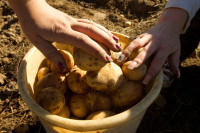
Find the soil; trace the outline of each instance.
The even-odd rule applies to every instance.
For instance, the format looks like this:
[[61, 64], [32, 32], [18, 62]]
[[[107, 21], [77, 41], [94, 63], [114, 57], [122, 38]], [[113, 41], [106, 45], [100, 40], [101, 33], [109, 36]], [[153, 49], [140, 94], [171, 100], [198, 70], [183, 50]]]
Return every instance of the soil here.
[[[44, 129], [37, 117], [29, 110], [19, 93], [17, 82], [17, 73], [20, 62], [29, 49], [33, 46], [27, 39], [21, 30], [17, 17], [6, 1], [0, 1], [0, 133], [15, 132], [20, 128], [29, 130], [30, 133], [45, 133]], [[185, 60], [181, 62], [181, 76], [179, 79], [175, 79], [171, 86], [165, 89], [163, 88], [157, 100], [149, 107], [136, 133], [200, 133], [200, 127], [199, 125], [200, 121], [200, 96], [200, 91], [198, 87], [198, 83], [200, 80], [200, 69], [199, 48], [197, 48], [192, 55]], [[76, 18], [84, 18], [92, 20], [102, 25], [112, 31], [121, 33], [130, 36], [134, 38], [138, 35], [144, 32], [154, 26], [167, 0], [90, 0], [47, 0], [48, 3], [54, 7]], [[131, 22], [131, 25], [126, 25], [126, 22]]]

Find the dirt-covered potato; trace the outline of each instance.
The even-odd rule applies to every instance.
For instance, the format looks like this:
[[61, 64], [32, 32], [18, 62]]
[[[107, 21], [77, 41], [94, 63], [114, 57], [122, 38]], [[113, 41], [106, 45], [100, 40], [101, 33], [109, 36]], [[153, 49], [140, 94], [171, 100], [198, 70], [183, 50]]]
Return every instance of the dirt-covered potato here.
[[38, 80], [42, 79], [44, 76], [51, 72], [51, 70], [47, 67], [43, 67], [39, 69], [37, 74]]
[[91, 88], [92, 89], [97, 90], [95, 91], [100, 91], [111, 92], [117, 89], [122, 85], [124, 77], [123, 78], [123, 74], [121, 68], [117, 65], [115, 63], [111, 62], [112, 63], [108, 63], [103, 67], [100, 70], [96, 71], [88, 71], [86, 75], [86, 82]]
[[[74, 66], [74, 59], [71, 53], [65, 50], [58, 50], [63, 57], [65, 61], [66, 65], [65, 73], [66, 72], [72, 71], [71, 70]], [[55, 67], [51, 62], [51, 67], [50, 67], [52, 71], [60, 72], [61, 71], [57, 69], [59, 68]]]
[[74, 94], [71, 98], [70, 100], [70, 104], [69, 105], [71, 113], [75, 116], [81, 118], [86, 117], [89, 112], [89, 110], [87, 106], [86, 105], [85, 100], [83, 95]]
[[130, 81], [126, 80], [128, 81], [124, 82], [122, 86], [111, 95], [112, 101], [112, 105], [116, 108], [130, 107], [131, 106], [135, 104], [141, 100], [143, 98], [144, 94], [144, 85], [143, 87], [142, 83], [133, 81]]
[[47, 87], [54, 87], [61, 91], [64, 94], [66, 92], [67, 88], [67, 83], [66, 76], [64, 75], [62, 75], [56, 72], [53, 72], [49, 73], [46, 75], [40, 80], [38, 82], [36, 86], [35, 92], [36, 96], [38, 92]]
[[[73, 54], [75, 63], [80, 69], [87, 71], [94, 71], [98, 70], [107, 64], [105, 63], [107, 62], [104, 62], [96, 58], [95, 56], [91, 55], [88, 53], [79, 48], [74, 48], [74, 56]], [[110, 52], [107, 47], [106, 47], [102, 45], [101, 45], [106, 51], [109, 55], [110, 53]]]
[[89, 86], [85, 83], [84, 78], [86, 74], [87, 71], [82, 70], [76, 66], [74, 66], [74, 67], [69, 73], [67, 77], [67, 80], [68, 86], [70, 89], [71, 90], [75, 93], [77, 94], [81, 94], [85, 93], [89, 90]]
[[94, 111], [105, 110], [109, 110], [111, 106], [111, 101], [110, 97], [102, 93], [96, 92], [90, 92], [85, 95], [85, 100], [86, 104], [89, 109], [89, 110], [93, 112]]
[[101, 119], [115, 115], [115, 113], [111, 111], [107, 110], [101, 110], [103, 111], [98, 111], [90, 113], [87, 117], [86, 120], [92, 120]]
[[127, 61], [127, 62], [123, 64], [122, 69], [124, 75], [127, 79], [135, 81], [138, 81], [143, 79], [147, 71], [147, 65], [143, 63], [143, 65], [142, 63], [139, 67], [132, 69], [128, 69], [127, 66], [133, 61]]
[[42, 107], [46, 110], [52, 113], [53, 114], [58, 114], [62, 111], [65, 104], [65, 99], [64, 95], [60, 91], [53, 87], [47, 87], [40, 91], [40, 92], [36, 98], [36, 102]]
[[56, 115], [66, 118], [69, 118], [70, 116], [70, 112], [69, 107], [65, 104], [61, 112]]

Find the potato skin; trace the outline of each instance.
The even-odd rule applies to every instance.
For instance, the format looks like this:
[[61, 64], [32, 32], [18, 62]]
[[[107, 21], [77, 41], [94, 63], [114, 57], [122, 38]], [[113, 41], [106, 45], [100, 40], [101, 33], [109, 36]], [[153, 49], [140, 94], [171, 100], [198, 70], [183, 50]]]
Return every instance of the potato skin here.
[[51, 70], [47, 67], [43, 67], [39, 69], [37, 74], [38, 80], [42, 79], [44, 76], [51, 72]]
[[56, 72], [53, 72], [49, 73], [46, 75], [40, 80], [38, 82], [36, 86], [36, 90], [35, 88], [36, 94], [35, 92], [36, 96], [39, 92], [40, 91], [45, 88], [48, 87], [54, 87], [61, 91], [63, 93], [65, 93], [67, 89], [67, 83], [65, 75], [62, 75]]
[[110, 97], [102, 93], [96, 92], [88, 92], [85, 96], [85, 101], [87, 106], [91, 112], [102, 110], [109, 110], [111, 107], [111, 99], [109, 98]]
[[77, 94], [81, 94], [85, 93], [89, 90], [89, 86], [85, 83], [84, 79], [86, 74], [86, 71], [82, 70], [76, 66], [69, 72], [69, 75], [67, 77], [67, 81], [69, 89], [73, 91], [73, 92]]
[[122, 69], [124, 75], [127, 79], [135, 81], [138, 81], [143, 79], [147, 71], [147, 65], [143, 63], [143, 65], [142, 63], [139, 67], [132, 69], [128, 69], [127, 66], [133, 61], [127, 61], [127, 62], [123, 64]]
[[138, 102], [143, 98], [144, 94], [144, 89], [143, 84], [139, 82], [130, 81], [126, 80], [128, 81], [124, 82], [122, 86], [111, 95], [112, 101], [112, 105], [116, 108], [123, 108], [132, 106]]
[[56, 115], [66, 118], [69, 118], [70, 116], [70, 111], [68, 105], [65, 104], [61, 112]]
[[101, 119], [115, 115], [115, 113], [111, 111], [107, 110], [100, 110], [102, 111], [98, 111], [90, 113], [87, 117], [86, 120], [92, 120]]
[[89, 110], [87, 106], [86, 105], [83, 95], [79, 95], [75, 94], [71, 97], [70, 102], [70, 104], [69, 105], [71, 113], [75, 116], [79, 118], [81, 118], [86, 117], [89, 112]]
[[[74, 48], [74, 55], [73, 55], [75, 63], [80, 69], [87, 71], [94, 71], [98, 70], [107, 64], [105, 63], [107, 62], [104, 62], [96, 58], [95, 56], [91, 55], [79, 48]], [[100, 46], [108, 53], [106, 54], [110, 54], [110, 52], [107, 47], [104, 47], [106, 46], [100, 44]]]
[[61, 112], [62, 111], [65, 104], [65, 98], [64, 96], [60, 91], [53, 87], [47, 87], [40, 91], [40, 92], [36, 98], [36, 102], [42, 107], [46, 110], [52, 113], [53, 114], [57, 114]]
[[117, 65], [115, 63], [111, 62], [112, 63], [108, 63], [102, 68], [98, 71], [88, 71], [86, 75], [86, 82], [90, 88], [96, 91], [108, 92], [109, 93], [119, 88], [122, 84], [124, 79], [123, 74], [121, 68]]
[[124, 63], [124, 61], [121, 61], [121, 62], [118, 60], [119, 56], [123, 53], [121, 52], [115, 52], [111, 51], [111, 58], [112, 58], [114, 63], [121, 67]]

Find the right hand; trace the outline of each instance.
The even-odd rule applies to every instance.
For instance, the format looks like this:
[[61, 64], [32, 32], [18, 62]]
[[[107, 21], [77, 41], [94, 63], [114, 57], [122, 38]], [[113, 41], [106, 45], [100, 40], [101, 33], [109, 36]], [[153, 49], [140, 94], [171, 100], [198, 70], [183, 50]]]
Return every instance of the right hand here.
[[110, 56], [106, 53], [104, 49], [97, 44], [94, 40], [106, 45], [109, 48], [114, 51], [121, 51], [121, 47], [117, 45], [116, 41], [114, 39], [115, 37], [107, 29], [100, 25], [88, 20], [84, 19], [76, 19], [48, 5], [45, 1], [39, 0], [40, 2], [36, 0], [29, 0], [25, 5], [24, 9], [21, 9], [22, 12], [18, 14], [17, 13], [22, 29], [28, 38], [44, 55], [47, 58], [58, 68], [64, 71], [65, 67], [65, 62], [63, 58], [57, 50], [52, 44], [52, 42], [57, 42], [59, 43], [72, 45], [78, 47], [91, 54], [104, 61], [108, 62], [112, 61], [111, 60]]

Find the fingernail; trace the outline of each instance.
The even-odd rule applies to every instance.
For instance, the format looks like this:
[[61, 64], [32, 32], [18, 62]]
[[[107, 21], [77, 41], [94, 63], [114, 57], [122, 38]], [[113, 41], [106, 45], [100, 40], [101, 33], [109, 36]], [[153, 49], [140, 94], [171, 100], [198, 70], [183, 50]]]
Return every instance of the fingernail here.
[[116, 48], [117, 48], [119, 52], [120, 50], [121, 52], [122, 48], [119, 44], [116, 44]]
[[134, 69], [137, 65], [138, 63], [134, 61], [133, 61], [126, 67], [129, 69]]
[[119, 42], [119, 38], [115, 36], [112, 36], [114, 40], [118, 43]]
[[151, 79], [151, 75], [147, 75], [143, 81], [143, 84], [147, 85]]
[[122, 54], [118, 57], [117, 61], [122, 62], [124, 60], [125, 56], [126, 55]]
[[113, 61], [111, 57], [108, 55], [106, 55], [106, 59], [108, 62], [112, 62]]
[[58, 63], [58, 68], [62, 71], [64, 71], [65, 67], [65, 65], [61, 62]]

